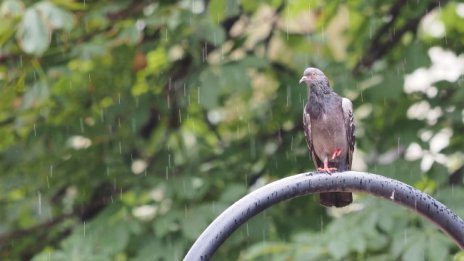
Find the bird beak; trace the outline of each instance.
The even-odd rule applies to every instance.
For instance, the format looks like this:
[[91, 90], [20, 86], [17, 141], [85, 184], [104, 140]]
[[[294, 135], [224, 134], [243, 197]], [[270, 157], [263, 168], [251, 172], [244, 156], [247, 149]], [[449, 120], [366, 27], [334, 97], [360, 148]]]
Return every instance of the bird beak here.
[[300, 79], [299, 84], [300, 84], [305, 81], [308, 79], [306, 78], [308, 77], [304, 76]]

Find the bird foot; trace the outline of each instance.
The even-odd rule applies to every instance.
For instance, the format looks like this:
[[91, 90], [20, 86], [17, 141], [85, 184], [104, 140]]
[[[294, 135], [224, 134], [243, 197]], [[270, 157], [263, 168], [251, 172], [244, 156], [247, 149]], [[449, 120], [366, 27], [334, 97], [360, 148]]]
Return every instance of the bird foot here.
[[321, 168], [318, 168], [319, 171], [325, 172], [329, 174], [333, 173], [332, 172], [332, 171], [336, 171], [337, 169], [338, 168], [330, 167], [325, 167]]
[[333, 160], [341, 155], [342, 151], [340, 148], [336, 148], [333, 153], [331, 159]]

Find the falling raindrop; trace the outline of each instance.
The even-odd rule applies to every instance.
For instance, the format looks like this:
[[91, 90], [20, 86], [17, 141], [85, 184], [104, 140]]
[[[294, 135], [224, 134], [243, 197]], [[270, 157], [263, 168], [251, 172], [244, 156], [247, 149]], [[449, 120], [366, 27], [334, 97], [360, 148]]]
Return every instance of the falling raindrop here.
[[325, 42], [326, 41], [325, 38], [326, 40], [325, 29], [323, 25], [320, 27], [322, 27], [321, 30], [322, 35], [321, 36], [323, 41]]
[[83, 225], [84, 229], [83, 227], [84, 232], [84, 238], [86, 238], [86, 224], [85, 220]]
[[166, 166], [166, 170], [165, 179], [168, 180], [169, 178], [169, 173], [168, 166]]
[[399, 157], [400, 153], [400, 137], [397, 137], [397, 154]]
[[289, 27], [288, 18], [286, 18], [286, 39], [288, 42], [289, 38]]
[[324, 231], [324, 221], [322, 217], [320, 219], [321, 222], [320, 223], [321, 233], [325, 232]]
[[33, 127], [34, 132], [34, 136], [37, 136], [36, 129], [36, 124], [34, 124]]
[[81, 132], [84, 132], [84, 128], [83, 119], [81, 118], [79, 119], [80, 123], [80, 126]]
[[42, 201], [41, 194], [42, 193], [38, 192], [38, 213], [40, 217], [42, 213]]
[[291, 94], [290, 86], [287, 85], [287, 92], [286, 103], [286, 107], [289, 107], [290, 104]]
[[104, 121], [104, 112], [102, 108], [100, 111], [100, 117], [102, 124]]
[[118, 104], [121, 104], [121, 95], [122, 94], [118, 93]]
[[122, 154], [122, 144], [120, 140], [119, 143], [119, 153]]
[[290, 150], [293, 151], [293, 145], [294, 137], [292, 134], [291, 139]]
[[53, 165], [50, 165], [50, 177], [53, 177]]
[[206, 62], [208, 57], [207, 56], [208, 53], [207, 48], [207, 44], [208, 43], [204, 42], [203, 55], [203, 61]]

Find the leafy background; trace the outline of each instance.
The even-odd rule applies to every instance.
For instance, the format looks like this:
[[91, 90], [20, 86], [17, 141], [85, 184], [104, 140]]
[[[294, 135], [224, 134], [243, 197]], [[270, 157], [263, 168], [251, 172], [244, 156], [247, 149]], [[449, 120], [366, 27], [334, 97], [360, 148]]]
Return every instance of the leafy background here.
[[[305, 66], [317, 66], [325, 72], [338, 93], [353, 100], [357, 125], [357, 146], [353, 169], [373, 172], [404, 181], [436, 197], [463, 217], [464, 127], [464, 5], [458, 1], [378, 1], [374, 0], [330, 1], [287, 0], [255, 1], [222, 0], [139, 1], [3, 0], [0, 5], [0, 203], [0, 260], [179, 260], [206, 226], [224, 209], [249, 191], [279, 178], [313, 169], [303, 136], [301, 117], [307, 89], [296, 84]], [[409, 211], [379, 199], [357, 194], [353, 205], [340, 210], [324, 209], [310, 196], [280, 204], [260, 214], [238, 231], [219, 248], [214, 260], [464, 260], [464, 253], [438, 229]]]

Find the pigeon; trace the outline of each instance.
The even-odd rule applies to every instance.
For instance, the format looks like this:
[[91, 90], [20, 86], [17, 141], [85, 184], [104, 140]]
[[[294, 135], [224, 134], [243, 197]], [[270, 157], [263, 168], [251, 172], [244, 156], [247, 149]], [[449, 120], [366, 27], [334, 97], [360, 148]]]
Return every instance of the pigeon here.
[[[320, 171], [330, 174], [335, 171], [345, 171], [351, 169], [352, 160], [355, 142], [355, 128], [352, 109], [352, 103], [349, 99], [341, 97], [334, 92], [331, 88], [328, 79], [320, 69], [310, 67], [305, 69], [302, 77], [298, 83], [305, 82], [308, 88], [308, 100], [304, 108], [303, 114], [304, 132], [308, 147], [310, 153], [315, 167]], [[343, 207], [352, 203], [352, 192], [330, 192], [320, 194], [320, 204], [327, 207]]]

